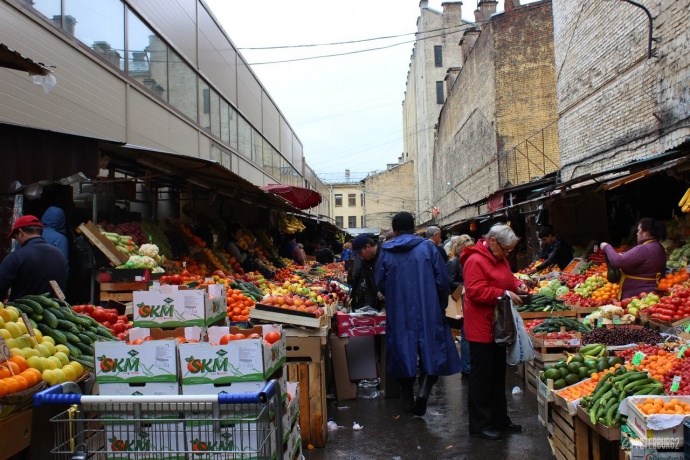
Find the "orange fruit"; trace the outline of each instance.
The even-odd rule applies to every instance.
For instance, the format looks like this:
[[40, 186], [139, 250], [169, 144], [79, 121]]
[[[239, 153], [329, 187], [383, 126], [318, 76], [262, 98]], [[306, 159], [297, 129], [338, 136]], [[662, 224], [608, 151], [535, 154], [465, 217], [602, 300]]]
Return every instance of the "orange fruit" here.
[[7, 360], [16, 364], [17, 364], [20, 373], [27, 369], [28, 367], [27, 361], [24, 357], [16, 355], [14, 355]]
[[8, 395], [8, 389], [7, 384], [3, 378], [1, 381], [0, 379], [0, 398], [4, 397], [7, 393]]
[[9, 370], [10, 376], [16, 375], [20, 373], [19, 367], [15, 362], [9, 361], [7, 361], [3, 363], [0, 363], [0, 368], [4, 368], [8, 370]]
[[39, 381], [34, 373], [27, 370], [21, 373], [20, 376], [24, 378], [27, 382], [28, 386], [28, 388], [30, 388], [36, 385]]
[[20, 391], [23, 391], [29, 388], [28, 382], [24, 377], [20, 375], [15, 376], [11, 378], [13, 379], [19, 383], [20, 387]]
[[6, 383], [7, 390], [7, 394], [12, 394], [17, 392], [20, 391], [20, 383], [12, 377], [9, 377], [2, 380]]

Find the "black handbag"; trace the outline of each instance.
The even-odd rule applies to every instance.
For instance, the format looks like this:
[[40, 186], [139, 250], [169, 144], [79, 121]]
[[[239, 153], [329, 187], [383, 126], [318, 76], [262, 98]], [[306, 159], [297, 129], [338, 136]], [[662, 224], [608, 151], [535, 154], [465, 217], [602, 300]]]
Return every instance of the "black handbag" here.
[[604, 254], [607, 266], [607, 281], [611, 283], [619, 283], [621, 279], [622, 274], [621, 270], [612, 266], [604, 250]]
[[497, 345], [507, 347], [513, 344], [517, 338], [517, 333], [510, 297], [507, 295], [498, 299], [494, 312], [494, 321], [493, 325], [494, 341]]

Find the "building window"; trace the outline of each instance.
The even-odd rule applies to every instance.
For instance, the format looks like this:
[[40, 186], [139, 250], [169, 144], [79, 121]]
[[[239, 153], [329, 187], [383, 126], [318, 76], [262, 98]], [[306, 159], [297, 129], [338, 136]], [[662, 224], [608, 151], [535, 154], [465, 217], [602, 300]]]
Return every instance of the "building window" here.
[[365, 198], [364, 193], [361, 193], [360, 198], [361, 206], [364, 207], [365, 205]]
[[444, 82], [442, 81], [437, 81], [436, 84], [436, 94], [437, 104], [443, 104], [444, 102]]
[[340, 207], [343, 206], [343, 195], [341, 194], [335, 194], [335, 205], [336, 207]]
[[434, 46], [434, 54], [435, 66], [438, 67], [442, 67], [443, 65], [442, 50], [442, 46]]
[[336, 216], [335, 218], [336, 226], [340, 228], [343, 228], [343, 222], [344, 224], [343, 216]]
[[356, 216], [348, 216], [348, 228], [356, 228], [357, 226], [357, 221]]
[[348, 194], [348, 205], [349, 207], [353, 207], [356, 206], [356, 194], [352, 193], [353, 194]]

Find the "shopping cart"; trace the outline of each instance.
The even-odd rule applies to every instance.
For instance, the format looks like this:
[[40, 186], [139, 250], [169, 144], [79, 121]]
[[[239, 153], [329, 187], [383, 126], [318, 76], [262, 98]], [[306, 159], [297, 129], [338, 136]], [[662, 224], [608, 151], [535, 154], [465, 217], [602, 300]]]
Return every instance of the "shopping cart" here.
[[160, 396], [95, 396], [81, 395], [78, 385], [69, 382], [54, 386], [34, 395], [34, 406], [53, 404], [65, 405], [67, 409], [50, 419], [54, 428], [54, 447], [51, 451], [57, 459], [73, 460], [92, 459], [157, 459], [162, 460], [247, 459], [266, 460], [283, 458], [282, 423], [282, 409], [280, 388], [276, 380], [272, 380], [257, 394], [182, 395]]

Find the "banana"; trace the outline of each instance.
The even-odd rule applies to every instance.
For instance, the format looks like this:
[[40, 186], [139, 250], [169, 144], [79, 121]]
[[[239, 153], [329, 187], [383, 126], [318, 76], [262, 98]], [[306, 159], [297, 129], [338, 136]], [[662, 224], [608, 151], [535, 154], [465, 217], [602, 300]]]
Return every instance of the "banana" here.
[[688, 188], [688, 189], [683, 196], [680, 201], [678, 206], [682, 208], [687, 204], [690, 199], [690, 188]]
[[690, 212], [690, 199], [681, 209], [682, 212], [686, 213]]

